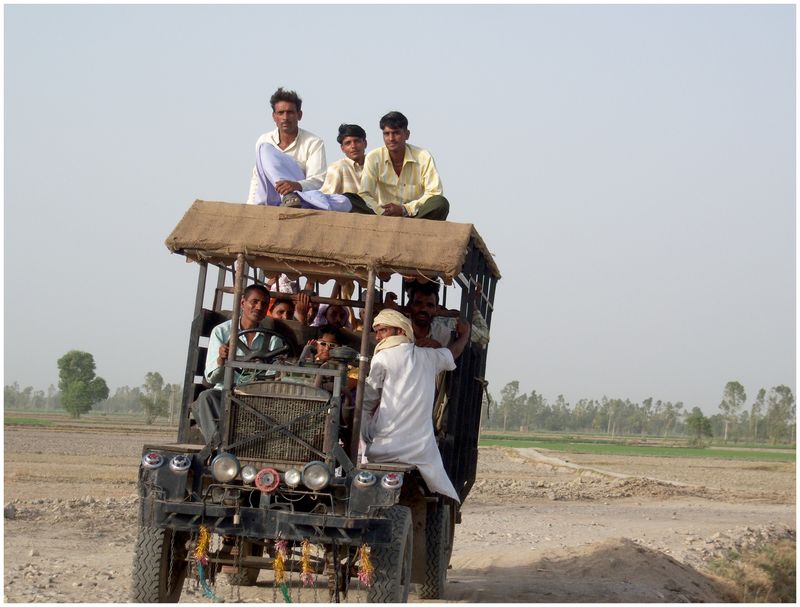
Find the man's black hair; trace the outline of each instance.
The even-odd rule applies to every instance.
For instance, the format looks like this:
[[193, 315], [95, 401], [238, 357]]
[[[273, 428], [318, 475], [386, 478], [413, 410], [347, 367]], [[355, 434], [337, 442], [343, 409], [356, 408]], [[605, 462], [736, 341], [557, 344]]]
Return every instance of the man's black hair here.
[[301, 112], [302, 100], [295, 91], [286, 90], [281, 87], [280, 86], [270, 99], [270, 104], [273, 112], [275, 111], [275, 107], [278, 102], [287, 102], [294, 103], [297, 111]]
[[382, 132], [387, 126], [393, 129], [407, 129], [408, 125], [408, 119], [401, 113], [397, 111], [392, 111], [384, 115], [380, 120], [379, 127]]
[[340, 124], [338, 131], [337, 142], [341, 145], [346, 137], [355, 137], [366, 140], [366, 133], [364, 129], [358, 125], [354, 124]]
[[333, 335], [336, 342], [340, 346], [345, 344], [344, 337], [343, 333], [339, 329], [333, 325], [329, 324], [325, 324], [319, 328], [318, 337], [322, 338], [321, 337], [325, 334]]
[[435, 300], [438, 305], [439, 299], [439, 283], [431, 281], [425, 282], [419, 282], [415, 280], [405, 285], [405, 290], [406, 288], [409, 303], [413, 301], [415, 293], [427, 296], [428, 295], [435, 295]]
[[245, 289], [242, 296], [243, 299], [247, 299], [247, 298], [252, 292], [257, 291], [264, 295], [269, 299], [270, 297], [270, 293], [268, 289], [264, 285], [258, 284], [252, 284]]

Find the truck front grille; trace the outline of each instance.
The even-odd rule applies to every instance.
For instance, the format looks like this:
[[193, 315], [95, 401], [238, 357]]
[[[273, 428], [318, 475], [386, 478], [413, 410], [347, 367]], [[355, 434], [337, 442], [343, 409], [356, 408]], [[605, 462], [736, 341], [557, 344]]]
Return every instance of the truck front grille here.
[[[292, 386], [280, 389], [281, 384], [271, 383], [264, 388], [258, 389], [248, 386], [236, 391], [232, 402], [228, 436], [229, 450], [240, 459], [248, 459], [274, 462], [278, 461], [302, 463], [323, 458], [302, 442], [320, 451], [324, 451], [329, 407], [329, 396], [327, 392], [306, 386]], [[253, 410], [265, 416], [266, 420], [258, 416]], [[283, 426], [282, 430], [274, 430], [275, 426]], [[274, 394], [282, 391], [286, 394]]]

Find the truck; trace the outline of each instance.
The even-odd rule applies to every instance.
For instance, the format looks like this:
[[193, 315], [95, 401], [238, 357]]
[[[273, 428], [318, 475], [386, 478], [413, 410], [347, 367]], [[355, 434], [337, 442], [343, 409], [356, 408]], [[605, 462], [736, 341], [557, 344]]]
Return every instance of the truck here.
[[[198, 281], [190, 327], [180, 415], [176, 442], [143, 445], [138, 477], [138, 533], [133, 563], [131, 598], [133, 602], [178, 602], [187, 578], [194, 579], [211, 599], [218, 575], [227, 575], [230, 586], [255, 585], [262, 570], [288, 602], [294, 587], [311, 586], [329, 602], [342, 602], [356, 588], [371, 602], [406, 602], [413, 583], [420, 598], [443, 598], [455, 527], [461, 520], [461, 508], [475, 480], [488, 344], [471, 342], [456, 361], [458, 367], [441, 378], [432, 422], [445, 469], [459, 496], [461, 503], [430, 491], [415, 467], [402, 462], [368, 463], [359, 450], [364, 387], [375, 342], [370, 330], [381, 291], [398, 275], [445, 284], [441, 306], [469, 319], [480, 316], [490, 331], [499, 268], [472, 224], [195, 200], [166, 240], [166, 248], [198, 266]], [[265, 284], [265, 278], [282, 274], [315, 284], [312, 301], [358, 308], [365, 330], [348, 332], [349, 344], [331, 350], [331, 361], [321, 366], [306, 361], [304, 350], [318, 329], [296, 321], [265, 318], [255, 331], [266, 335], [261, 350], [250, 349], [241, 335], [232, 332], [229, 357], [225, 364], [218, 441], [207, 442], [200, 433], [191, 407], [201, 392], [210, 388], [203, 377], [209, 336], [215, 326], [229, 319], [238, 328], [241, 295], [248, 284]], [[357, 285], [358, 298], [323, 297], [321, 287], [332, 280]], [[275, 299], [290, 297], [280, 292], [270, 292]], [[348, 378], [355, 378], [355, 389], [348, 389]]]

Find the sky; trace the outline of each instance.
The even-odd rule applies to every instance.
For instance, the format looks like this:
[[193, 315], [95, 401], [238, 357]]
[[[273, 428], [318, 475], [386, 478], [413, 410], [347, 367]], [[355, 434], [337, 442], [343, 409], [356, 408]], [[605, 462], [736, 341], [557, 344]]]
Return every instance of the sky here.
[[548, 398], [658, 398], [715, 413], [727, 381], [740, 381], [751, 403], [759, 389], [785, 384], [795, 390], [796, 349], [795, 82], [795, 8], [790, 5], [586, 5], [104, 6], [4, 6], [4, 382], [44, 388], [59, 381], [56, 360], [70, 349], [90, 351], [111, 389], [142, 384], [147, 371], [159, 371], [169, 382], [182, 382], [197, 270], [162, 243], [194, 199], [245, 202], [258, 135], [274, 128], [267, 101], [278, 85], [297, 90], [303, 99], [302, 127], [324, 138], [329, 163], [342, 156], [334, 137], [341, 122], [364, 125], [371, 150], [382, 143], [377, 121], [389, 110], [400, 110], [410, 119], [411, 143], [432, 151], [452, 209], [448, 220], [475, 224], [504, 276], [498, 284], [486, 378], [495, 397], [508, 381], [519, 380], [521, 393], [534, 390]]

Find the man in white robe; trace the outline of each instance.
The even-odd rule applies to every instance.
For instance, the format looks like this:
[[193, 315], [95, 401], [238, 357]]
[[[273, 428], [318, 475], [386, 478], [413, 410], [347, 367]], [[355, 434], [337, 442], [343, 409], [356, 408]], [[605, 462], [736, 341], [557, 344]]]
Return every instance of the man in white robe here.
[[366, 383], [363, 403], [365, 414], [362, 424], [362, 437], [366, 445], [366, 459], [371, 462], [398, 462], [416, 465], [430, 490], [460, 501], [457, 493], [444, 468], [436, 442], [432, 420], [436, 376], [439, 372], [455, 369], [454, 357], [460, 355], [469, 338], [469, 324], [460, 322], [457, 328], [458, 335], [449, 348], [422, 348], [414, 345], [414, 332], [410, 321], [397, 310], [385, 309], [375, 317], [373, 324], [378, 341]]

